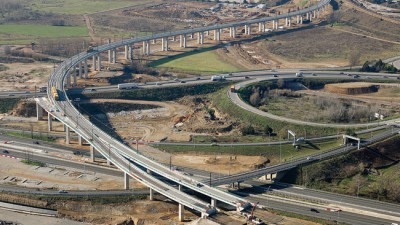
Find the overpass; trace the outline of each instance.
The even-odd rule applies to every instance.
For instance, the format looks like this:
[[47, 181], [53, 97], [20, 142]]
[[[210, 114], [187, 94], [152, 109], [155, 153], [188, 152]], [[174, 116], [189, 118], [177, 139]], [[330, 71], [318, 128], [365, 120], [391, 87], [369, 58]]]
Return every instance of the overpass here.
[[[230, 38], [235, 38], [237, 27], [244, 26], [246, 35], [251, 35], [253, 24], [258, 24], [259, 32], [265, 32], [266, 22], [272, 22], [272, 29], [278, 29], [279, 20], [285, 19], [285, 26], [291, 26], [291, 21], [295, 17], [298, 24], [302, 24], [304, 14], [310, 22], [314, 17], [319, 17], [320, 11], [325, 9], [330, 0], [321, 0], [318, 4], [305, 9], [271, 17], [192, 29], [164, 33], [130, 39], [90, 48], [86, 52], [82, 52], [64, 61], [54, 70], [49, 79], [47, 92], [48, 98], [36, 98], [38, 105], [48, 112], [49, 130], [51, 130], [53, 118], [55, 118], [64, 124], [66, 133], [66, 140], [68, 144], [71, 130], [78, 134], [80, 144], [85, 140], [90, 144], [92, 156], [95, 149], [99, 152], [110, 162], [125, 173], [125, 186], [128, 186], [129, 176], [150, 187], [150, 199], [155, 191], [179, 203], [179, 219], [183, 221], [183, 210], [185, 206], [201, 213], [202, 217], [215, 213], [216, 203], [220, 201], [238, 208], [246, 204], [244, 199], [194, 180], [182, 174], [173, 172], [167, 167], [156, 162], [137, 152], [114, 138], [95, 126], [77, 110], [68, 98], [65, 88], [77, 85], [77, 77], [87, 78], [89, 68], [88, 59], [92, 57], [92, 71], [98, 71], [102, 70], [102, 52], [108, 52], [108, 63], [115, 63], [117, 59], [117, 50], [122, 47], [124, 51], [124, 59], [132, 61], [134, 57], [134, 44], [143, 43], [142, 50], [145, 55], [151, 54], [150, 47], [150, 40], [162, 39], [162, 51], [168, 51], [169, 38], [176, 40], [176, 36], [180, 36], [180, 47], [187, 47], [186, 35], [191, 34], [192, 38], [197, 33], [198, 44], [204, 44], [204, 34], [209, 35], [210, 30], [214, 32], [214, 41], [220, 41], [223, 29], [229, 29]], [[182, 186], [210, 197], [211, 205], [193, 197], [181, 191]], [[175, 182], [179, 185], [177, 189], [155, 177], [154, 173]], [[57, 98], [52, 92], [52, 87], [56, 88]], [[38, 107], [38, 115], [42, 110]]]

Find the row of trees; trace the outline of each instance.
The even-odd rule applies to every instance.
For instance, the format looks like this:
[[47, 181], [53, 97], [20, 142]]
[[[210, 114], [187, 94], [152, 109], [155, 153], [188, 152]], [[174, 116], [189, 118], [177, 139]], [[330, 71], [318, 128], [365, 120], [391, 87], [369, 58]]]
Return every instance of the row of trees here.
[[399, 70], [391, 64], [385, 63], [380, 59], [381, 60], [379, 60], [375, 62], [366, 61], [363, 65], [360, 71], [365, 72], [384, 72], [395, 73], [399, 72]]
[[[253, 135], [257, 134], [255, 127], [250, 124], [247, 125], [241, 128], [241, 131], [242, 135]], [[273, 129], [269, 126], [267, 125], [263, 127], [261, 131], [263, 133], [261, 134], [269, 135], [269, 136], [273, 135]]]

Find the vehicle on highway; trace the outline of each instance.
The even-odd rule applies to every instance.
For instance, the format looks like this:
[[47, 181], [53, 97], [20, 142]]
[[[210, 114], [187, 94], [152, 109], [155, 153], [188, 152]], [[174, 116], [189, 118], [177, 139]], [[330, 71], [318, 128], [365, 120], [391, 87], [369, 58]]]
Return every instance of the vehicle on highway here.
[[16, 96], [14, 94], [10, 94], [7, 96]]
[[400, 76], [398, 76], [397, 79], [400, 80]]
[[91, 89], [92, 92], [97, 90], [95, 89]]
[[196, 186], [198, 187], [202, 187], [204, 186], [200, 183], [197, 183]]
[[352, 75], [348, 73], [349, 74], [345, 74], [348, 76], [352, 76]]
[[196, 80], [201, 80], [201, 78], [199, 77], [197, 77]]
[[52, 90], [52, 94], [55, 100], [58, 101], [59, 100], [58, 89], [57, 91], [56, 87], [52, 87], [51, 90]]
[[162, 83], [158, 82], [156, 82], [156, 85], [162, 85]]
[[136, 83], [125, 83], [121, 84], [118, 84], [118, 89], [122, 90], [123, 89], [130, 89], [137, 88], [138, 86], [138, 84]]
[[296, 77], [303, 77], [303, 73], [302, 72], [298, 72], [294, 75], [296, 75]]
[[39, 92], [47, 92], [47, 86], [44, 86], [39, 88]]
[[340, 72], [340, 75], [343, 75], [344, 73], [345, 72]]
[[275, 74], [274, 76], [273, 74], [273, 77], [277, 77], [279, 76]]
[[313, 73], [312, 72], [312, 76], [317, 76], [317, 74]]
[[313, 208], [311, 208], [310, 211], [312, 212], [319, 213], [319, 211], [317, 209]]
[[74, 151], [73, 154], [76, 155], [81, 155], [81, 152], [79, 151]]
[[58, 193], [69, 193], [65, 190], [59, 190]]
[[1, 151], [5, 154], [9, 154], [9, 152], [10, 151], [6, 150]]
[[181, 80], [177, 78], [175, 78], [174, 81], [178, 81], [177, 82]]
[[37, 141], [33, 141], [33, 144], [35, 144], [39, 145], [40, 143]]
[[250, 77], [249, 76], [245, 76], [245, 79], [250, 79]]
[[296, 139], [296, 142], [304, 142], [305, 140], [305, 138], [304, 137], [300, 137]]
[[181, 81], [179, 82], [181, 83], [185, 83], [187, 82], [183, 80]]
[[353, 78], [359, 78], [361, 76], [357, 75], [353, 75]]
[[388, 78], [388, 76], [383, 76], [383, 78]]
[[215, 75], [211, 77], [211, 81], [222, 81], [226, 79], [225, 76], [223, 76]]
[[305, 159], [310, 160], [314, 159], [312, 158], [314, 157], [308, 157]]

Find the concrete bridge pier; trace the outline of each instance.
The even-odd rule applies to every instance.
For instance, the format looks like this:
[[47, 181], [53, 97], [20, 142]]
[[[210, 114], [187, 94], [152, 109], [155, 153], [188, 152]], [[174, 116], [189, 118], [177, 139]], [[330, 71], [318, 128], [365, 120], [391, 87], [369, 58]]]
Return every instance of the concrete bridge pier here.
[[66, 134], [66, 144], [68, 144], [69, 146], [70, 142], [70, 129], [67, 125], [66, 127], [66, 132], [65, 130]]
[[307, 21], [309, 18], [309, 13], [307, 11], [306, 16]]
[[203, 45], [204, 43], [204, 39], [205, 41], [204, 36], [204, 32], [201, 32], [200, 35], [200, 44]]
[[112, 63], [114, 63], [115, 64], [117, 60], [116, 51], [116, 49], [113, 49], [112, 52]]
[[133, 47], [130, 45], [129, 44], [128, 51], [128, 60], [130, 60], [132, 62], [134, 58], [134, 56]]
[[85, 59], [84, 62], [84, 78], [88, 78], [88, 66], [87, 59]]
[[197, 44], [201, 44], [201, 32], [198, 32], [197, 35]]
[[150, 46], [150, 42], [148, 41], [146, 41], [146, 55], [150, 55], [151, 51]]
[[43, 117], [44, 111], [42, 107], [37, 103], [36, 104], [37, 119], [37, 121], [39, 121], [43, 119]]
[[128, 53], [129, 55], [128, 45], [125, 45], [124, 48], [124, 56], [125, 60], [128, 60]]
[[125, 190], [129, 190], [129, 175], [126, 173], [124, 173], [124, 188]]
[[82, 136], [78, 135], [78, 145], [81, 146], [83, 145], [83, 140]]
[[101, 61], [101, 54], [99, 54], [97, 55], [98, 63], [98, 71], [101, 71], [101, 66], [102, 68]]
[[313, 17], [311, 12], [309, 15], [309, 21], [312, 22], [312, 19]]
[[289, 16], [288, 21], [288, 22], [287, 26], [290, 27], [291, 25], [291, 18]]
[[154, 200], [154, 192], [152, 188], [150, 188], [149, 193], [149, 200], [152, 201]]
[[77, 71], [75, 65], [73, 68], [73, 86], [76, 87], [77, 85]]
[[143, 41], [142, 52], [145, 56], [146, 53], [146, 41]]
[[78, 75], [81, 80], [82, 78], [82, 62], [79, 62], [78, 67]]
[[152, 42], [154, 44], [156, 44], [156, 39], [153, 39]]
[[211, 201], [211, 207], [216, 208], [217, 204], [217, 200], [212, 198]]
[[313, 13], [313, 18], [316, 18], [316, 10], [314, 10]]
[[97, 59], [96, 55], [93, 55], [92, 60], [93, 71], [96, 71], [97, 70], [97, 66], [96, 57]]
[[176, 42], [176, 36], [172, 36], [172, 41], [175, 42]]
[[236, 27], [232, 27], [232, 38], [236, 38]]
[[194, 33], [191, 33], [190, 35], [190, 39], [193, 39], [194, 37]]
[[168, 51], [168, 47], [169, 49], [168, 44], [168, 39], [169, 38], [165, 37], [163, 38], [162, 39], [162, 51]]
[[248, 33], [248, 25], [245, 25], [244, 30], [245, 31], [244, 34], [247, 35]]
[[303, 16], [300, 16], [300, 24], [303, 24]]
[[317, 12], [317, 18], [320, 18], [320, 9], [318, 9]]
[[251, 23], [250, 25], [249, 23], [248, 28], [247, 34], [250, 35], [251, 35], [252, 31], [251, 28], [252, 30]]
[[53, 119], [51, 114], [49, 112], [48, 115], [48, 131], [52, 131], [52, 119]]
[[[111, 49], [107, 51], [108, 55], [108, 63], [111, 63], [112, 61], [112, 56], [111, 58], [112, 54], [112, 50]], [[111, 39], [108, 39], [107, 43], [110, 44], [111, 43]]]
[[95, 162], [95, 155], [94, 154], [95, 150], [93, 145], [90, 145], [90, 160], [91, 162]]
[[178, 209], [178, 218], [179, 222], [183, 222], [184, 220], [184, 206], [183, 204], [179, 204]]
[[71, 84], [71, 77], [70, 70], [67, 71], [66, 82], [66, 87], [69, 88], [70, 88]]

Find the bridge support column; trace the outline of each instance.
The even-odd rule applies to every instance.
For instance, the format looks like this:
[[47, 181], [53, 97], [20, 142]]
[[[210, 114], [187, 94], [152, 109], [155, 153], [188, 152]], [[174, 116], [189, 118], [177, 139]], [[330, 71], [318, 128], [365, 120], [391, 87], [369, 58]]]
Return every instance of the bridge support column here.
[[309, 18], [309, 13], [307, 11], [306, 16], [307, 21]]
[[66, 132], [65, 130], [66, 134], [66, 144], [68, 144], [69, 146], [70, 142], [70, 129], [67, 125], [66, 127]]
[[82, 136], [78, 135], [78, 145], [81, 146], [83, 145], [83, 140]]
[[76, 67], [73, 67], [73, 87], [76, 87], [77, 85], [77, 74]]
[[124, 50], [124, 56], [125, 60], [128, 60], [128, 52], [129, 54], [128, 49], [128, 45], [125, 45], [124, 48], [125, 52]]
[[312, 13], [310, 13], [309, 16], [309, 21], [312, 22]]
[[145, 56], [146, 53], [146, 43], [147, 42], [143, 41], [142, 52]]
[[197, 35], [197, 44], [201, 44], [201, 32], [198, 32]]
[[156, 44], [156, 39], [153, 39], [152, 42], [154, 44]]
[[288, 22], [287, 26], [290, 27], [291, 25], [291, 18], [289, 16], [288, 21]]
[[78, 74], [80, 79], [82, 79], [82, 63], [81, 61], [78, 65]]
[[179, 204], [178, 209], [178, 216], [179, 222], [183, 222], [184, 220], [184, 206], [183, 204]]
[[101, 56], [99, 53], [97, 57], [98, 61], [98, 71], [101, 71], [101, 66], [102, 68], [101, 61]]
[[285, 26], [288, 26], [288, 18], [286, 16], [285, 21]]
[[126, 173], [124, 173], [124, 188], [125, 190], [129, 190], [129, 175]]
[[[108, 50], [108, 63], [111, 63], [112, 61], [112, 50]], [[111, 39], [108, 39], [107, 43], [110, 44], [111, 43]]]
[[48, 115], [48, 131], [52, 131], [52, 119], [53, 119], [51, 114], [49, 112]]
[[96, 71], [97, 69], [96, 55], [95, 54], [92, 58], [92, 61], [93, 71]]
[[314, 10], [313, 13], [313, 18], [316, 18], [316, 10]]
[[172, 36], [172, 41], [175, 42], [176, 42], [176, 36], [174, 36], [176, 35]]
[[154, 192], [152, 188], [150, 188], [149, 193], [149, 200], [152, 201], [154, 200]]
[[248, 25], [245, 25], [244, 30], [245, 30], [244, 34], [247, 35], [248, 33]]
[[191, 33], [190, 35], [190, 39], [193, 39], [194, 37], [194, 33]]
[[95, 149], [94, 151], [94, 146], [92, 145], [90, 145], [90, 160], [91, 162], [95, 162], [95, 157], [94, 153]]
[[166, 37], [164, 38], [162, 38], [162, 51], [168, 51], [168, 38]]
[[43, 111], [44, 111], [42, 107], [37, 103], [36, 104], [37, 119], [37, 121], [39, 121], [43, 119]]
[[262, 23], [260, 21], [258, 24], [258, 31], [261, 32], [262, 30]]
[[211, 201], [211, 207], [216, 208], [217, 204], [217, 200], [212, 198]]
[[303, 24], [303, 16], [300, 16], [300, 24]]
[[232, 27], [232, 38], [236, 38], [236, 27]]
[[111, 161], [107, 159], [107, 166], [111, 166]]
[[318, 8], [317, 13], [317, 18], [320, 18], [320, 10]]
[[248, 27], [248, 32], [247, 30], [248, 35], [251, 35], [251, 24], [249, 24]]
[[134, 58], [133, 49], [134, 48], [130, 45], [128, 48], [129, 56], [129, 60], [132, 62]]
[[114, 63], [115, 65], [117, 58], [116, 53], [116, 49], [113, 49], [112, 52], [112, 63]]
[[150, 46], [150, 42], [148, 41], [146, 41], [146, 54], [149, 55], [150, 55], [151, 51]]
[[87, 78], [88, 78], [88, 66], [87, 59], [85, 59], [84, 62], [84, 77]]

